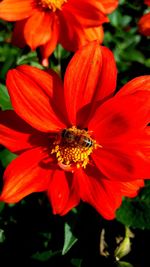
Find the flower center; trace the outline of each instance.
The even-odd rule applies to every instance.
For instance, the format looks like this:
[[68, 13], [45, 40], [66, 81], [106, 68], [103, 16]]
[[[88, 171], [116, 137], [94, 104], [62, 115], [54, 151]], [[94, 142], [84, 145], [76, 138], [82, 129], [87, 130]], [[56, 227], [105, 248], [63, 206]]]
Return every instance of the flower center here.
[[95, 149], [98, 147], [102, 147], [101, 146], [97, 144], [95, 140], [90, 137], [90, 133], [88, 131], [84, 130], [78, 129], [74, 126], [73, 127], [66, 129], [62, 130], [58, 136], [57, 135], [57, 140], [52, 144], [54, 145], [52, 149], [51, 154], [56, 154], [56, 157], [60, 167], [61, 167], [66, 170], [71, 170], [75, 167], [80, 168], [80, 167], [84, 167], [85, 168], [89, 161], [89, 156], [93, 151]]
[[39, 0], [38, 3], [41, 7], [52, 10], [54, 13], [57, 9], [61, 10], [62, 5], [68, 1], [69, 0]]

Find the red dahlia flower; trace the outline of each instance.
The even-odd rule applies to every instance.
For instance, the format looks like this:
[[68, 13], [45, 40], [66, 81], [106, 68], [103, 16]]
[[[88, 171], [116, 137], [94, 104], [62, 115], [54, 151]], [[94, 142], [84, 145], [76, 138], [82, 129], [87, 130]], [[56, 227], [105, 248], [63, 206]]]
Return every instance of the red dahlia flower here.
[[146, 36], [150, 36], [150, 12], [148, 13], [143, 15], [139, 21], [138, 24], [139, 29], [140, 33], [141, 33]]
[[[138, 23], [138, 26], [140, 33], [146, 36], [150, 36], [150, 12], [149, 12], [145, 14], [141, 17], [141, 18]], [[148, 5], [149, 7], [150, 5], [150, 0], [145, 0], [144, 3]]]
[[92, 40], [99, 40], [101, 43], [103, 39], [103, 31], [101, 26], [104, 22], [108, 22], [107, 14], [112, 12], [118, 5], [118, 0], [81, 0], [79, 1], [73, 0], [7, 0], [3, 0], [0, 4], [0, 18], [9, 21], [16, 21], [13, 36], [13, 43], [20, 47], [24, 47], [25, 44], [29, 45], [32, 50], [40, 47], [44, 65], [47, 65], [47, 59], [54, 50], [58, 42], [60, 42], [64, 48], [70, 51], [76, 51], [79, 47]]
[[149, 156], [150, 138], [150, 130], [148, 126], [150, 115], [150, 76], [137, 77], [125, 85], [116, 95], [112, 96], [116, 87], [116, 65], [111, 51], [105, 47], [100, 47], [96, 42], [92, 42], [76, 53], [69, 64], [64, 79], [64, 87], [59, 77], [51, 69], [48, 73], [34, 67], [23, 65], [9, 71], [6, 82], [14, 110], [0, 111], [0, 143], [19, 156], [8, 165], [4, 174], [4, 184], [0, 199], [5, 202], [14, 203], [33, 192], [46, 191], [50, 200], [54, 214], [63, 215], [78, 204], [80, 199], [90, 204], [107, 219], [114, 218], [116, 209], [121, 205], [122, 196], [132, 197], [136, 195], [139, 188], [144, 185], [143, 179], [150, 177], [150, 160]]

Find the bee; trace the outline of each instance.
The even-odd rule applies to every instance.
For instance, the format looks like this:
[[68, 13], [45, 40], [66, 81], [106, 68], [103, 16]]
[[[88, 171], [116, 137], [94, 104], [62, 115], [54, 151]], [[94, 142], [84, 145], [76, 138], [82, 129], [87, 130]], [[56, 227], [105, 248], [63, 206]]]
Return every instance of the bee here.
[[79, 136], [78, 144], [82, 147], [84, 147], [88, 148], [92, 146], [93, 146], [93, 140], [89, 137], [85, 135], [84, 136], [83, 134]]
[[67, 129], [64, 129], [61, 133], [62, 141], [67, 144], [72, 144], [76, 141], [76, 137], [75, 133], [71, 130]]
[[73, 131], [69, 129], [64, 129], [61, 133], [61, 135], [63, 143], [70, 145], [72, 145], [76, 144], [80, 146], [80, 147], [84, 147], [88, 148], [92, 146], [93, 146], [93, 140], [85, 134], [83, 133], [78, 134]]

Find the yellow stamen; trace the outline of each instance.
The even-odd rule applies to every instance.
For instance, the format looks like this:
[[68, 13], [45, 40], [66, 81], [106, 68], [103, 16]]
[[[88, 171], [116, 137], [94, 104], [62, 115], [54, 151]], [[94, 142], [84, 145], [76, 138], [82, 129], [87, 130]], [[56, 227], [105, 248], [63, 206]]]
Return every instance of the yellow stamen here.
[[41, 7], [48, 9], [49, 9], [54, 12], [58, 9], [61, 10], [63, 4], [67, 2], [69, 0], [39, 0], [38, 3]]
[[55, 154], [59, 165], [63, 166], [68, 167], [72, 166], [78, 168], [82, 167], [86, 169], [86, 166], [89, 162], [89, 157], [93, 150], [99, 147], [102, 147], [98, 144], [97, 144], [95, 140], [90, 137], [90, 133], [88, 131], [84, 130], [78, 129], [74, 126], [73, 127], [66, 129], [65, 129], [61, 132], [60, 133], [57, 139], [53, 144], [53, 147], [51, 151], [51, 154]]

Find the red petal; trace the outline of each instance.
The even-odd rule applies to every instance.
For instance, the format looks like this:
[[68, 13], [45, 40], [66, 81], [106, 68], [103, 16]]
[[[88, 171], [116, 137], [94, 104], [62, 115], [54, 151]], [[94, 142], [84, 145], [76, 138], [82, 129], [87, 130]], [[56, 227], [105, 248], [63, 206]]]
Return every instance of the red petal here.
[[37, 9], [37, 11], [33, 13], [33, 14], [27, 21], [24, 28], [24, 36], [27, 43], [31, 48], [31, 49], [35, 50], [38, 46], [45, 44], [46, 42], [50, 40], [52, 32], [51, 26], [52, 26], [54, 15], [53, 17], [53, 13], [49, 13], [44, 11], [38, 11]]
[[52, 53], [56, 47], [58, 41], [59, 29], [58, 24], [59, 26], [56, 15], [53, 19], [51, 27], [51, 35], [48, 42], [41, 46], [40, 47], [41, 57], [41, 61], [43, 65], [43, 66], [47, 67], [48, 65], [48, 58]]
[[63, 170], [55, 170], [52, 175], [48, 190], [48, 196], [50, 200], [54, 214], [64, 215], [68, 212], [79, 203], [80, 200], [75, 183], [75, 181], [71, 173], [62, 171]]
[[66, 204], [63, 208], [63, 209], [60, 214], [60, 215], [64, 215], [68, 213], [68, 212], [79, 204], [80, 200], [79, 196], [76, 191], [72, 190], [70, 193], [69, 198], [68, 196], [68, 200]]
[[15, 153], [17, 153], [17, 151], [31, 148], [31, 143], [30, 145], [29, 138], [30, 136], [33, 132], [34, 131], [32, 127], [27, 124], [22, 120], [12, 111], [0, 111], [0, 143], [5, 146], [10, 150]]
[[115, 143], [118, 138], [126, 137], [127, 134], [131, 133], [131, 132], [135, 134], [136, 131], [140, 129], [144, 129], [149, 122], [150, 114], [150, 92], [146, 91], [140, 91], [135, 94], [121, 97], [117, 97], [117, 95], [111, 99], [107, 101], [99, 107], [91, 120], [88, 126], [89, 130], [94, 131], [95, 136], [97, 141], [102, 145], [106, 145], [110, 143]]
[[[100, 75], [99, 82], [97, 86], [97, 89], [95, 93], [94, 98], [91, 104], [91, 107], [87, 107], [90, 108], [91, 113], [90, 116], [92, 118], [95, 111], [99, 106], [101, 103], [105, 101], [113, 95], [115, 91], [116, 87], [117, 76], [117, 72], [116, 63], [113, 54], [108, 48], [101, 46], [102, 58], [102, 67]], [[110, 78], [111, 76], [111, 80]]]
[[141, 137], [140, 135], [137, 141], [139, 145], [141, 150], [142, 150], [142, 153], [150, 159], [150, 128], [149, 126], [145, 128], [144, 133], [143, 131]]
[[61, 214], [66, 204], [69, 197], [69, 186], [66, 177], [65, 172], [61, 170], [54, 170], [52, 174], [51, 179], [48, 190], [48, 194], [52, 207], [54, 215], [55, 214]]
[[[67, 50], [71, 51], [75, 51], [79, 49], [82, 46], [86, 44], [90, 41], [96, 40], [100, 42], [100, 44], [103, 40], [103, 31], [102, 26], [88, 28], [84, 28], [83, 25], [80, 25], [71, 14], [71, 18], [68, 18], [61, 14], [60, 12], [59, 16], [60, 24], [60, 33], [59, 40], [63, 47]], [[69, 19], [70, 21], [71, 19], [72, 23], [67, 23]]]
[[77, 125], [76, 116], [76, 115], [80, 108], [81, 108], [90, 103], [97, 86], [101, 69], [102, 63], [101, 55], [101, 51], [100, 47], [97, 42], [92, 42], [84, 47], [84, 48], [79, 50], [74, 56], [69, 64], [67, 69], [66, 71], [64, 83], [65, 85], [65, 94], [67, 110], [69, 115], [70, 119], [72, 125]]
[[[116, 79], [117, 73], [115, 61], [112, 52], [108, 49], [104, 47], [100, 47], [96, 41], [90, 43], [84, 47], [79, 50], [74, 56], [68, 66], [65, 77], [65, 91], [66, 103], [69, 116], [70, 114], [70, 119], [73, 125], [80, 125], [83, 127], [88, 118], [88, 115], [92, 117], [98, 104], [102, 101], [108, 97], [113, 94], [116, 86]], [[110, 74], [112, 78], [110, 81]]]
[[127, 182], [121, 183], [121, 191], [124, 196], [131, 197], [135, 197], [138, 193], [139, 189], [144, 186], [144, 181], [139, 179], [131, 182]]
[[84, 27], [93, 27], [100, 26], [102, 23], [107, 22], [109, 21], [105, 14], [101, 12], [101, 7], [102, 7], [99, 1], [84, 0], [80, 0], [80, 2], [79, 2], [75, 0], [69, 0], [69, 2], [63, 6], [62, 11], [63, 15], [68, 18], [67, 19], [68, 23], [72, 24], [72, 20], [71, 17], [73, 13], [74, 18], [80, 24]]
[[[60, 27], [59, 34], [59, 40], [62, 45], [66, 50], [71, 51], [76, 51], [83, 43], [83, 45], [86, 44], [86, 40], [84, 32], [84, 28], [77, 22], [72, 14], [67, 14], [69, 15], [62, 14], [62, 12], [60, 12], [59, 15], [59, 22], [60, 20], [59, 27]], [[67, 22], [69, 21], [70, 23]]]
[[103, 41], [104, 35], [103, 27], [101, 26], [97, 26], [99, 27], [92, 27], [83, 29], [82, 39], [81, 37], [80, 40], [81, 38], [80, 45], [81, 46], [82, 46], [86, 44], [88, 42], [96, 40], [100, 43], [104, 42]]
[[145, 4], [149, 6], [150, 6], [150, 0], [144, 0], [144, 4]]
[[143, 76], [137, 77], [133, 79], [126, 84], [120, 89], [116, 95], [117, 96], [121, 96], [132, 95], [130, 94], [135, 95], [135, 93], [137, 93], [141, 92], [143, 95], [146, 91], [150, 91], [150, 77], [149, 75], [145, 76], [147, 75]]
[[44, 161], [48, 159], [48, 154], [41, 150], [41, 148], [35, 148], [37, 149], [30, 150], [22, 154], [8, 165], [4, 174], [4, 184], [2, 192], [0, 196], [0, 200], [9, 203], [14, 203], [19, 201], [26, 196], [34, 192], [38, 192], [47, 190], [51, 172], [50, 168], [50, 164], [46, 165]]
[[67, 180], [69, 184], [70, 191], [68, 199], [66, 204], [63, 209], [61, 213], [61, 215], [65, 215], [67, 213], [73, 208], [78, 205], [80, 201], [80, 197], [79, 195], [77, 182], [73, 174], [69, 172], [65, 172]]
[[26, 18], [25, 20], [22, 20], [15, 23], [15, 25], [12, 36], [12, 40], [11, 40], [13, 45], [18, 46], [20, 48], [24, 48], [24, 47], [26, 44], [26, 42], [24, 38], [24, 26], [26, 22]]
[[101, 148], [94, 151], [92, 155], [92, 159], [93, 159], [97, 167], [103, 174], [103, 175], [109, 179], [113, 180], [124, 181], [130, 181], [141, 178], [142, 179], [149, 179], [150, 175], [150, 160], [147, 156], [143, 154], [141, 149], [140, 146], [132, 144], [125, 143], [121, 145], [116, 145], [116, 148]]
[[44, 146], [48, 145], [49, 140], [45, 134], [41, 132], [39, 132], [33, 128], [19, 117], [14, 111], [6, 110], [8, 111], [0, 111], [0, 144], [4, 145], [8, 149], [12, 152], [17, 154], [21, 152], [30, 148], [37, 146]]
[[139, 29], [140, 33], [146, 36], [150, 36], [150, 12], [148, 13], [143, 15], [139, 21], [138, 24]]
[[[32, 126], [39, 130], [46, 132], [52, 131], [56, 131], [60, 129], [65, 128], [65, 125], [59, 120], [58, 113], [61, 114], [61, 110], [63, 109], [63, 99], [59, 103], [62, 92], [62, 85], [59, 77], [51, 71], [51, 75], [37, 68], [25, 65], [22, 65], [8, 72], [6, 83], [9, 91], [13, 106], [16, 112], [21, 117], [26, 121]], [[56, 96], [58, 93], [58, 103], [56, 103]]]
[[[117, 74], [117, 69], [115, 59], [113, 54], [107, 47], [101, 46], [102, 58], [102, 70], [101, 68], [100, 78], [97, 90], [95, 97], [95, 102], [102, 101], [106, 100], [106, 99], [114, 94], [116, 88]], [[111, 76], [111, 80], [110, 78]]]
[[34, 1], [32, 0], [2, 0], [0, 4], [0, 18], [5, 20], [12, 21], [21, 20], [28, 17], [33, 13], [36, 8], [35, 6], [34, 8]]
[[108, 219], [112, 219], [115, 217], [115, 213], [116, 209], [120, 206], [121, 202], [121, 196], [120, 187], [119, 183], [110, 181], [103, 178], [103, 176], [100, 176], [100, 173], [96, 171], [93, 167], [88, 167], [88, 169], [86, 169], [86, 173], [81, 169], [78, 170], [75, 175], [76, 175], [76, 179], [78, 180], [79, 192], [81, 199], [86, 202], [93, 206], [104, 218]]
[[119, 3], [119, 1], [117, 0], [102, 0], [100, 1], [101, 7], [101, 11], [106, 14], [108, 14], [114, 11], [117, 7]]

